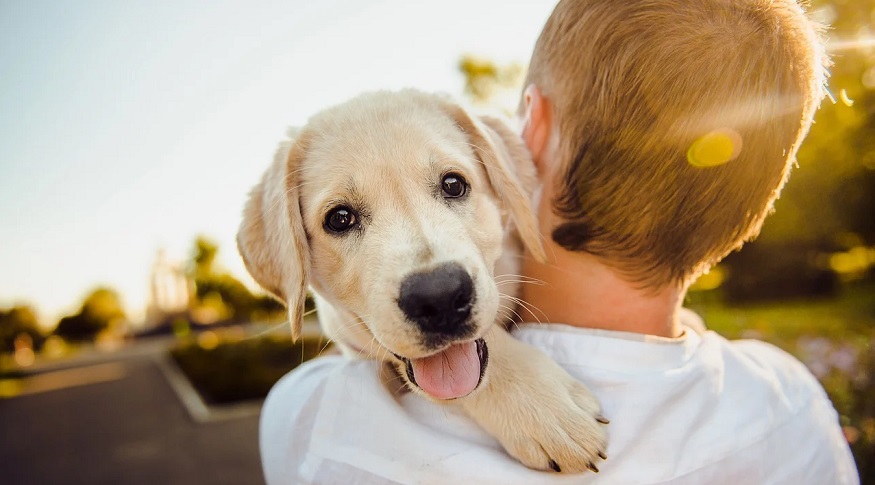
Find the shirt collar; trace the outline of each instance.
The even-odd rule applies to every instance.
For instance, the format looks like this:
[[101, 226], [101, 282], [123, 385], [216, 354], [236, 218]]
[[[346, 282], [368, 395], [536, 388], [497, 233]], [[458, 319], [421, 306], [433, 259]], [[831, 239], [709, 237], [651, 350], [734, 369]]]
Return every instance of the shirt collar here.
[[690, 312], [691, 316], [682, 314], [681, 321], [684, 332], [680, 337], [670, 338], [627, 332], [582, 328], [556, 323], [546, 324], [526, 323], [518, 325], [512, 334], [518, 339], [542, 350], [559, 364], [565, 366], [595, 367], [613, 371], [662, 371], [683, 366], [696, 352], [702, 341], [699, 327], [691, 318], [699, 318]]

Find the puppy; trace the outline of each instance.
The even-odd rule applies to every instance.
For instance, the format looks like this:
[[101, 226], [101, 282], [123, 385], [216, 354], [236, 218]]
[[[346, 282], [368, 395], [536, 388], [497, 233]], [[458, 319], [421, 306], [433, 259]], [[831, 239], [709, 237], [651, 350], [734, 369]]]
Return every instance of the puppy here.
[[365, 356], [392, 361], [411, 390], [436, 401], [453, 400], [502, 444], [508, 453], [530, 468], [568, 472], [597, 471], [595, 463], [605, 456], [605, 433], [599, 405], [591, 393], [544, 354], [510, 337], [505, 328], [514, 312], [518, 264], [524, 245], [534, 257], [544, 258], [530, 199], [535, 182], [534, 168], [523, 143], [498, 120], [471, 117], [462, 108], [441, 97], [409, 90], [366, 94], [319, 113], [281, 145], [271, 166], [251, 193], [238, 234], [239, 251], [255, 281], [286, 303], [294, 337], [299, 337], [305, 296], [311, 288], [324, 330], [351, 357]]

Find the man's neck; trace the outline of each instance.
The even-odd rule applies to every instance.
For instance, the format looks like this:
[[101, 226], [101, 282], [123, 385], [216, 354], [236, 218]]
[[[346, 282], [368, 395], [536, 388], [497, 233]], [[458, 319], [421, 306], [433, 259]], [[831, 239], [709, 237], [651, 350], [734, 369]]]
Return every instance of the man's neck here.
[[538, 263], [528, 254], [524, 261], [521, 273], [540, 282], [522, 285], [522, 298], [531, 308], [534, 315], [531, 319], [547, 323], [560, 323], [579, 327], [631, 332], [666, 337], [679, 337], [683, 332], [677, 315], [685, 292], [682, 288], [667, 287], [658, 291], [640, 289], [621, 278], [597, 258], [586, 253], [570, 252], [548, 241], [546, 248], [548, 255], [548, 263]]

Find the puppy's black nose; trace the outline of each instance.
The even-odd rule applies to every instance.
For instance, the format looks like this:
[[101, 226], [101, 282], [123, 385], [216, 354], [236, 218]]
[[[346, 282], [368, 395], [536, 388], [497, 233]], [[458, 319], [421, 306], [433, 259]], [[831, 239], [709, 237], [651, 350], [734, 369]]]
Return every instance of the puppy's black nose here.
[[470, 314], [474, 296], [472, 279], [458, 263], [446, 263], [430, 271], [413, 274], [404, 279], [401, 285], [398, 305], [405, 315], [425, 332], [450, 336], [461, 335], [470, 329], [465, 324]]

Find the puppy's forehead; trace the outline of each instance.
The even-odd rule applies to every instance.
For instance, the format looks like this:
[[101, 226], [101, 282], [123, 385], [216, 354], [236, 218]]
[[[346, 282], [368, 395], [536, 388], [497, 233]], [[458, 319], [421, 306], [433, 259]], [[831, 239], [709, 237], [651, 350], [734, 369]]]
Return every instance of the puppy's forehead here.
[[356, 185], [384, 181], [387, 177], [415, 180], [447, 166], [472, 169], [476, 161], [466, 136], [449, 115], [435, 106], [430, 106], [402, 97], [377, 97], [357, 99], [329, 110], [312, 119], [308, 129], [312, 134], [307, 155], [307, 162], [302, 169], [303, 178], [318, 192], [344, 190]]

